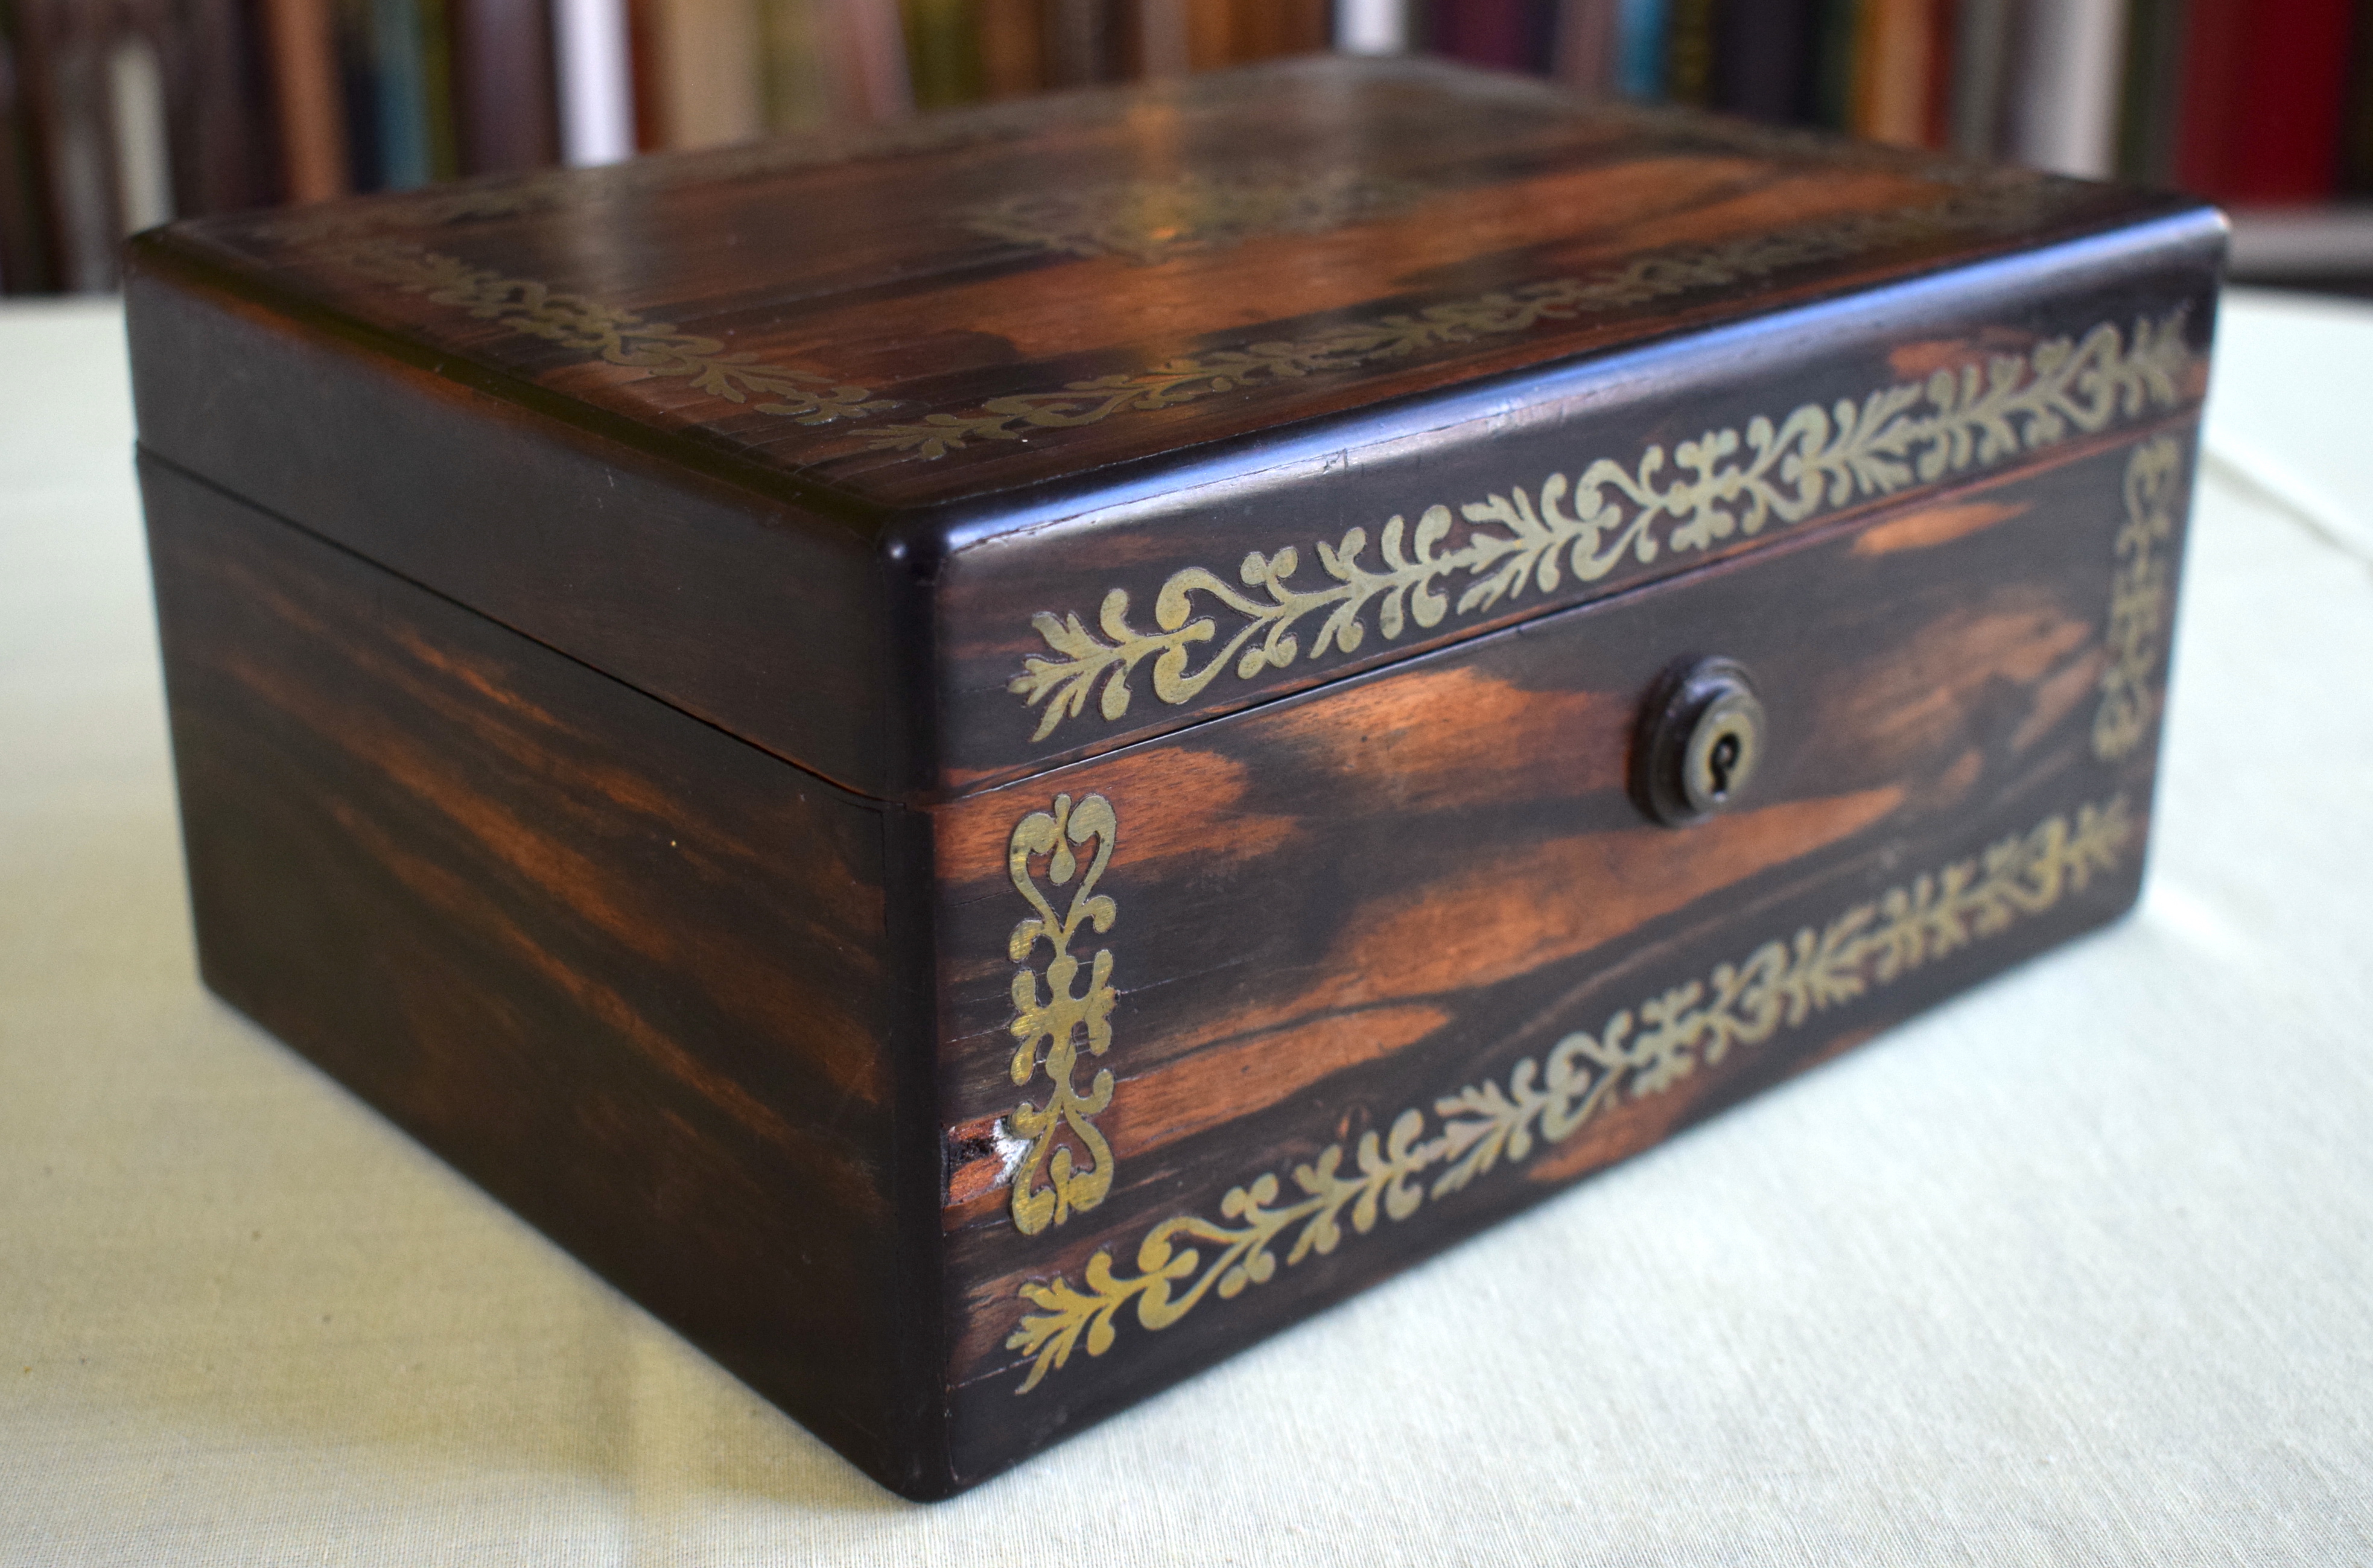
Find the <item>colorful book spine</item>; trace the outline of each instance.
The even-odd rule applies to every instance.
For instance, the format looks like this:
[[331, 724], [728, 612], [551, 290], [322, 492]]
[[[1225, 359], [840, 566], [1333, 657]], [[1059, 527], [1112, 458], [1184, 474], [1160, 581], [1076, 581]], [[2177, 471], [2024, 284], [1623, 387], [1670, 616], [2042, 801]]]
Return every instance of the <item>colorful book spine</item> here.
[[1186, 0], [1130, 0], [1134, 22], [1135, 74], [1149, 80], [1181, 76], [1192, 69]]
[[2373, 4], [2359, 6], [2344, 110], [2339, 181], [2339, 191], [2351, 197], [2373, 196]]
[[461, 173], [458, 128], [453, 79], [451, 14], [453, 0], [415, 0], [418, 15], [420, 62], [420, 101], [429, 181], [450, 181]]
[[1948, 105], [1946, 110], [1946, 145], [1966, 157], [1989, 160], [2004, 150], [2009, 64], [2016, 17], [2012, 0], [1959, 0], [1955, 18]]
[[2142, 183], [2165, 184], [2173, 180], [2183, 59], [2183, 30], [2188, 8], [2182, 0], [2129, 0], [2123, 81], [2121, 88], [2116, 167], [2121, 177]]
[[1410, 44], [1410, 19], [1408, 0], [1336, 0], [1334, 14], [1335, 48], [1350, 54], [1385, 55], [1404, 53]]
[[1621, 0], [1617, 20], [1616, 67], [1618, 90], [1637, 99], [1653, 99], [1664, 97], [1668, 53], [1668, 0]]
[[1830, 130], [1852, 130], [1855, 116], [1858, 50], [1864, 34], [1864, 13], [1871, 0], [1818, 0], [1813, 48], [1812, 121]]
[[563, 162], [575, 167], [605, 165], [632, 156], [636, 146], [628, 18], [625, 0], [553, 0], [554, 70], [560, 111], [560, 147]]
[[374, 61], [371, 0], [333, 0], [340, 101], [344, 113], [344, 145], [347, 159], [346, 186], [355, 191], [380, 190], [382, 179], [381, 132], [379, 106], [380, 79]]
[[1715, 85], [1717, 0], [1668, 0], [1665, 96], [1672, 101], [1703, 107], [1713, 102]]
[[907, 63], [915, 107], [924, 110], [950, 107], [972, 101], [981, 95], [981, 64], [978, 32], [972, 0], [903, 0], [901, 8]]
[[828, 72], [827, 21], [821, 0], [759, 0], [760, 95], [766, 126], [777, 133], [802, 130], [830, 123], [837, 109]]
[[1238, 62], [1238, 47], [1234, 33], [1234, 0], [1182, 0], [1182, 20], [1186, 44], [1189, 69], [1198, 71], [1220, 68]]
[[1596, 94], [1616, 90], [1620, 0], [1561, 0], [1556, 18], [1551, 72], [1556, 78], [1569, 86]]
[[547, 167], [559, 159], [559, 113], [555, 90], [553, 10], [540, 0], [456, 0], [452, 11], [452, 76], [460, 172], [472, 175]]
[[434, 174], [429, 127], [421, 0], [369, 0], [368, 59], [372, 76], [377, 167], [373, 188], [391, 190], [413, 189], [429, 182]]
[[1934, 0], [1866, 0], [1858, 16], [1852, 128], [1857, 135], [1900, 146], [1926, 146], [1932, 129], [1931, 90], [1935, 79], [1935, 62], [1941, 41], [1935, 35]]
[[14, 294], [46, 293], [56, 286], [43, 217], [42, 182], [38, 174], [12, 18], [0, 11], [0, 292]]
[[182, 0], [173, 7], [149, 6], [141, 26], [170, 72], [167, 96], [175, 209], [192, 215], [232, 211], [268, 203], [276, 197], [278, 181], [271, 167], [270, 96], [263, 75], [266, 57], [257, 29], [259, 8], [242, 0]]
[[[1437, 53], [1468, 63], [1508, 70], [1536, 70], [1545, 66], [1548, 40], [1543, 23], [1551, 15], [1529, 0], [1438, 0], [1432, 18], [1432, 49]], [[1706, 4], [1710, 0], [1683, 0], [1687, 3]]]
[[2182, 176], [2184, 184], [2215, 199], [2246, 204], [2294, 204], [2329, 199], [2338, 188], [2342, 154], [2342, 133], [2354, 19], [2348, 0], [2284, 0], [2280, 6], [2235, 6], [2236, 17], [2218, 5], [2199, 4], [2187, 50]]
[[2119, 90], [2123, 79], [2124, 0], [2051, 0], [2050, 4], [2029, 6], [2023, 15], [2009, 112], [2009, 155], [2028, 166], [2085, 177], [2108, 177], [2115, 164]]
[[317, 201], [344, 193], [351, 184], [347, 122], [334, 17], [328, 0], [264, 0], [262, 13], [270, 77], [277, 108], [283, 190], [292, 202]]
[[1040, 0], [978, 0], [978, 43], [985, 96], [995, 99], [1039, 91], [1045, 86], [1043, 21]]
[[1329, 45], [1330, 0], [1234, 0], [1233, 29], [1237, 60], [1251, 61], [1324, 50]]
[[837, 95], [837, 118], [853, 123], [880, 123], [900, 118], [913, 110], [912, 89], [907, 72], [903, 27], [896, 0], [826, 0], [825, 56], [829, 62], [828, 77]]
[[648, 64], [654, 123], [651, 143], [664, 149], [688, 149], [730, 144], [753, 138], [765, 128], [758, 18], [753, 0], [652, 0], [649, 36], [652, 55]]
[[105, 61], [108, 125], [114, 163], [118, 232], [131, 234], [169, 221], [175, 216], [164, 69], [153, 42], [136, 34], [120, 32], [107, 41]]
[[1819, 18], [1815, 0], [1756, 0], [1750, 4], [1731, 4], [1721, 13], [1713, 70], [1713, 102], [1718, 109], [1763, 121], [1787, 123], [1811, 119], [1813, 105], [1815, 44]]
[[111, 137], [106, 14], [69, 0], [20, 0], [15, 11], [18, 67], [43, 203], [42, 219], [56, 287], [76, 293], [107, 292], [116, 282], [116, 249], [123, 234], [117, 164]]

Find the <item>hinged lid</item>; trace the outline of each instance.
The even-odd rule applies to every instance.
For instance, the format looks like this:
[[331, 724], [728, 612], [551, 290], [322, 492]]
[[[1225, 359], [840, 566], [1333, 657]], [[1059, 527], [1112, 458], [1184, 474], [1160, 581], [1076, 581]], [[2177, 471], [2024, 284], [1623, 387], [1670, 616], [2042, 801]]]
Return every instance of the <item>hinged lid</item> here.
[[1315, 60], [920, 119], [902, 126], [177, 226], [139, 243], [133, 306], [144, 442], [158, 454], [859, 790], [933, 794], [1038, 767], [1741, 546], [1769, 521], [1800, 522], [2193, 402], [2220, 233], [2213, 214], [2181, 200], [1636, 107], [1588, 106], [1537, 84], [1426, 63]]

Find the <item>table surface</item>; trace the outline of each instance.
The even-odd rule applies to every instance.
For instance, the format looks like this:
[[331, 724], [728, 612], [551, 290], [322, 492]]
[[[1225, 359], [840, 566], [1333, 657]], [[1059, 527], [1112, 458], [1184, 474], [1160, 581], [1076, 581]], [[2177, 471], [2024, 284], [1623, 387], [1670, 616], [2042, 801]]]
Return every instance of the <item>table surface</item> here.
[[103, 304], [0, 309], [0, 1563], [1129, 1563], [2328, 1562], [2373, 1561], [2373, 309], [2239, 293], [2228, 299], [2182, 605], [2154, 862], [2138, 912], [1335, 1310], [948, 1504], [899, 1503], [199, 987], [193, 969], [136, 497], [118, 313]]

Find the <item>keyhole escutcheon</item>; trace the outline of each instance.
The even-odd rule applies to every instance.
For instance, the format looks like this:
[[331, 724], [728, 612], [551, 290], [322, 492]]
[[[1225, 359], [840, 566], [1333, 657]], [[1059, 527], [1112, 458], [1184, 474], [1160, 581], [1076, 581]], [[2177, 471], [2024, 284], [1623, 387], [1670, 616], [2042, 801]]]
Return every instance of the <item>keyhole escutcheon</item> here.
[[1748, 788], [1766, 752], [1766, 713], [1747, 672], [1736, 660], [1713, 658], [1678, 661], [1661, 677], [1644, 704], [1635, 743], [1632, 772], [1635, 798], [1650, 816], [1668, 825], [1681, 825], [1733, 805]]

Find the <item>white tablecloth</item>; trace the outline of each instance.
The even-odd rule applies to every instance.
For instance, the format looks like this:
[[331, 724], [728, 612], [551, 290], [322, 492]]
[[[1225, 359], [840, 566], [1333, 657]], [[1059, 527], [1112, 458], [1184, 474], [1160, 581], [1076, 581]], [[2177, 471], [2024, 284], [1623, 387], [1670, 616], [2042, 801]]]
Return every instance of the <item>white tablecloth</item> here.
[[949, 1504], [898, 1503], [201, 989], [194, 977], [135, 496], [118, 315], [103, 305], [0, 310], [0, 1560], [17, 1563], [2322, 1563], [2373, 1561], [2373, 310], [2259, 296], [2229, 304], [2182, 607], [2157, 845], [2140, 913], [1663, 1148]]

